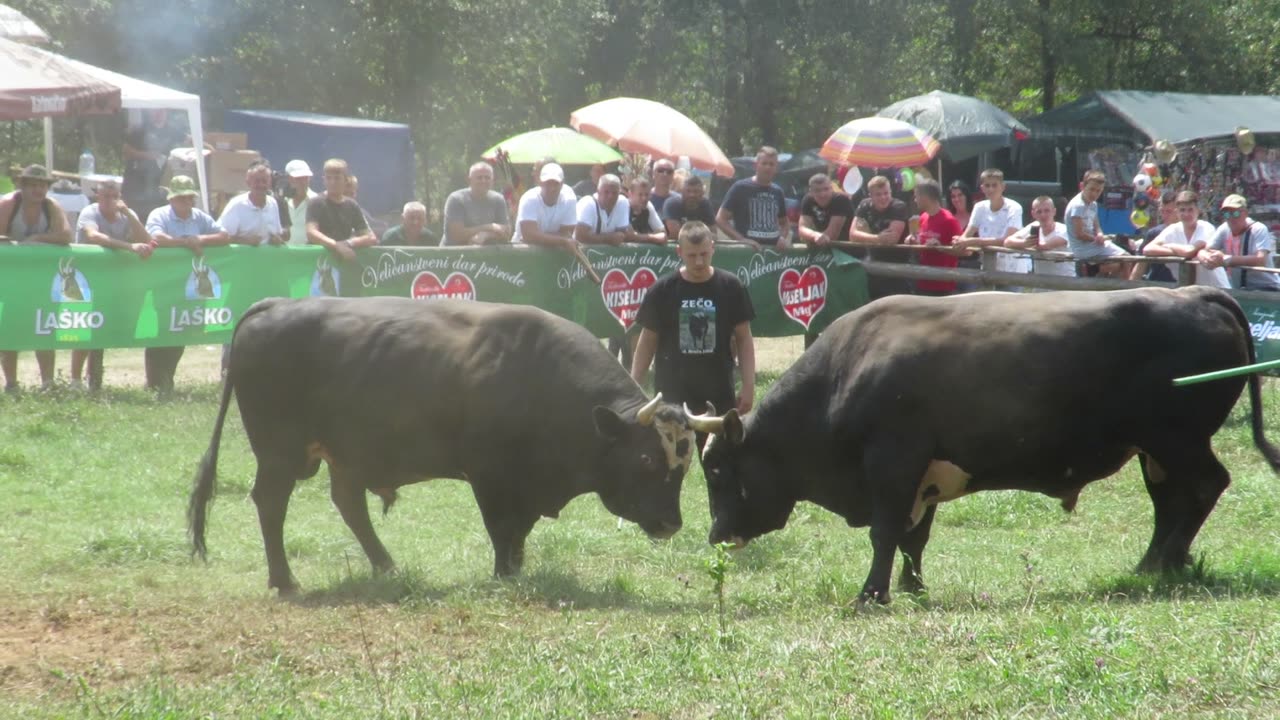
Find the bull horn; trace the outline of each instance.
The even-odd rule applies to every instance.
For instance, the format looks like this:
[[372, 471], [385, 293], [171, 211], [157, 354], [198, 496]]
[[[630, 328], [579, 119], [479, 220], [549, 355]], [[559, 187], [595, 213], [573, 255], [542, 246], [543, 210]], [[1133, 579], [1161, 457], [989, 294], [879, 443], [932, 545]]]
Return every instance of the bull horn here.
[[637, 415], [637, 420], [640, 425], [645, 426], [651, 425], [657, 410], [661, 403], [662, 399], [662, 393], [658, 392], [655, 397], [638, 410]]
[[725, 421], [723, 416], [718, 416], [711, 414], [697, 415], [693, 414], [686, 403], [683, 407], [687, 421], [690, 427], [697, 432], [713, 434], [720, 434], [723, 432]]

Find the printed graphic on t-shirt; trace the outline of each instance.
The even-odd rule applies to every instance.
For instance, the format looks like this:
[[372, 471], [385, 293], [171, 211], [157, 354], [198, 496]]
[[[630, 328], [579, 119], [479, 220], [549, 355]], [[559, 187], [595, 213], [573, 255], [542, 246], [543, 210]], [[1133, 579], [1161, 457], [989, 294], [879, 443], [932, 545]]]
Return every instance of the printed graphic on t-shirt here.
[[760, 192], [751, 197], [748, 204], [749, 212], [749, 220], [747, 236], [751, 238], [772, 239], [778, 235], [778, 222], [779, 210], [776, 197], [771, 193]]
[[716, 306], [711, 298], [682, 299], [679, 316], [679, 326], [680, 348], [682, 354], [691, 355], [710, 354], [716, 351]]

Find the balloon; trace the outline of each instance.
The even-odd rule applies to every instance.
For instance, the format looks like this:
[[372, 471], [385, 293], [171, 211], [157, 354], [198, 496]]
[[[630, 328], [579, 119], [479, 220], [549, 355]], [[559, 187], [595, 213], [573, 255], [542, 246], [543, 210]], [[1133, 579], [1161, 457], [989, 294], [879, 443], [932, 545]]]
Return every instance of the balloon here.
[[855, 166], [849, 166], [842, 182], [842, 186], [845, 192], [851, 195], [855, 195], [860, 189], [863, 183], [863, 177], [860, 169]]
[[1150, 176], [1154, 177], [1159, 174], [1159, 171], [1157, 165], [1153, 163], [1144, 163], [1141, 167], [1141, 171], [1146, 174]]
[[1135, 210], [1145, 210], [1151, 205], [1151, 200], [1144, 194], [1136, 194], [1133, 198], [1133, 206]]
[[909, 191], [913, 190], [916, 184], [916, 176], [914, 171], [909, 168], [905, 168], [900, 171], [901, 177], [901, 186], [904, 191]]
[[1137, 228], [1143, 228], [1149, 223], [1150, 219], [1149, 215], [1145, 211], [1135, 209], [1130, 216], [1131, 223]]
[[1158, 174], [1152, 177], [1152, 183], [1154, 187], [1161, 187], [1164, 183], [1164, 179], [1162, 175]]
[[1133, 187], [1137, 193], [1144, 193], [1153, 186], [1153, 181], [1152, 176], [1144, 173], [1138, 173], [1133, 179]]
[[1154, 187], [1150, 187], [1146, 192], [1147, 197], [1154, 201], [1159, 200], [1160, 196], [1160, 190]]

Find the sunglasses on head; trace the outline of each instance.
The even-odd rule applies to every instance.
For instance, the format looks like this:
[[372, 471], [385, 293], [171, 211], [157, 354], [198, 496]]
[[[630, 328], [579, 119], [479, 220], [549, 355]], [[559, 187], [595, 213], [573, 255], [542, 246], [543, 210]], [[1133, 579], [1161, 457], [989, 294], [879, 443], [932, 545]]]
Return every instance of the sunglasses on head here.
[[1241, 208], [1233, 208], [1231, 209], [1225, 209], [1221, 212], [1225, 218], [1236, 218], [1240, 217], [1244, 214], [1244, 210]]
[[660, 167], [655, 169], [655, 173], [662, 174], [670, 174], [674, 172], [673, 168]]

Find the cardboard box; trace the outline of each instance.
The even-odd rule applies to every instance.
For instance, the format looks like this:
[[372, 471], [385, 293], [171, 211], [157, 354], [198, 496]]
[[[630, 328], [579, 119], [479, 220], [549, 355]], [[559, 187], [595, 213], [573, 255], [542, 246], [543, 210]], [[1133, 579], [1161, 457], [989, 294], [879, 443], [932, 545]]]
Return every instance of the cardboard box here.
[[206, 132], [204, 135], [204, 143], [209, 147], [216, 151], [244, 150], [248, 149], [247, 138], [247, 133], [238, 133]]
[[207, 157], [208, 184], [210, 192], [223, 192], [233, 194], [245, 191], [245, 173], [253, 162], [261, 159], [261, 155], [255, 150], [232, 150], [230, 151], [215, 151]]

